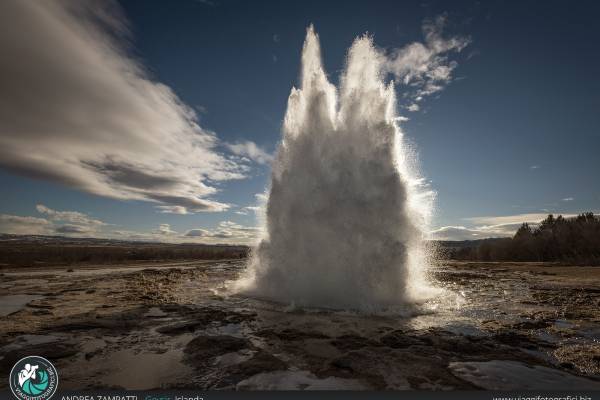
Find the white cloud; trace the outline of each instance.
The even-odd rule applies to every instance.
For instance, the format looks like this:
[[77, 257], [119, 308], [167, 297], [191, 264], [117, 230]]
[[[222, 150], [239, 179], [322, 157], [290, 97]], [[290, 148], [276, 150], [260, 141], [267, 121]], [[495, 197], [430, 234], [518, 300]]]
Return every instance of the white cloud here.
[[155, 208], [159, 210], [160, 213], [174, 214], [178, 214], [182, 215], [189, 214], [187, 208], [180, 206], [156, 206]]
[[251, 141], [244, 141], [231, 144], [227, 142], [225, 145], [231, 152], [239, 156], [246, 157], [251, 160], [259, 164], [270, 164], [273, 159], [273, 155], [261, 148]]
[[63, 224], [54, 228], [54, 233], [69, 235], [87, 235], [94, 234], [95, 230], [88, 226], [77, 225], [73, 224]]
[[[548, 216], [548, 213], [528, 213], [522, 214], [503, 216], [490, 216], [466, 218], [464, 219], [475, 225], [470, 227], [460, 226], [447, 226], [439, 228], [430, 232], [432, 238], [439, 240], [470, 240], [497, 237], [512, 237], [523, 223], [527, 223], [534, 228], [537, 225]], [[578, 214], [559, 214], [566, 218], [574, 217]]]
[[410, 104], [407, 108], [407, 110], [411, 112], [415, 112], [420, 110], [420, 106], [418, 104], [414, 103], [412, 104]]
[[[496, 225], [519, 224], [526, 222], [529, 223], [539, 223], [548, 216], [548, 213], [525, 213], [527, 214], [522, 214], [503, 216], [490, 216], [478, 217], [466, 218], [465, 220], [469, 221], [475, 224], [482, 225]], [[576, 216], [576, 214], [561, 214], [565, 217], [571, 217]]]
[[40, 204], [35, 208], [41, 213], [48, 216], [48, 219], [29, 216], [20, 216], [0, 214], [0, 233], [27, 235], [49, 235], [80, 236], [109, 239], [173, 243], [194, 242], [209, 244], [213, 243], [238, 244], [254, 244], [262, 232], [260, 227], [242, 225], [232, 221], [222, 221], [213, 229], [194, 228], [184, 233], [178, 232], [167, 223], [160, 224], [157, 228], [144, 232], [122, 229], [110, 229], [113, 225], [94, 219], [83, 213], [75, 211], [57, 211]]
[[91, 218], [85, 214], [80, 212], [74, 211], [59, 211], [51, 209], [41, 204], [36, 205], [36, 209], [39, 213], [47, 215], [49, 219], [54, 221], [74, 223], [74, 224], [90, 226], [97, 226], [95, 227], [106, 225], [105, 223], [99, 220]]
[[[508, 224], [488, 225], [472, 227], [456, 226], [445, 226], [430, 232], [432, 238], [438, 240], [472, 240], [488, 238], [507, 237], [512, 237], [522, 223], [506, 223]], [[530, 225], [535, 226], [535, 222]]]
[[51, 233], [52, 223], [44, 218], [39, 218], [28, 216], [25, 217], [12, 215], [0, 214], [0, 233], [17, 234], [47, 234]]
[[188, 231], [185, 235], [185, 236], [190, 237], [210, 237], [210, 232], [204, 229], [196, 228], [197, 229], [192, 229]]
[[248, 215], [251, 213], [257, 214], [262, 211], [262, 207], [258, 206], [246, 206], [237, 211], [235, 211], [236, 214], [241, 215]]
[[413, 102], [411, 111], [419, 111], [414, 102], [419, 102], [425, 97], [443, 90], [445, 86], [452, 81], [452, 73], [457, 66], [457, 62], [448, 58], [451, 53], [460, 53], [470, 42], [470, 38], [457, 36], [446, 38], [442, 35], [446, 22], [446, 16], [442, 15], [432, 20], [426, 20], [422, 27], [425, 39], [424, 43], [414, 42], [404, 47], [393, 50], [387, 62], [388, 69], [396, 78], [400, 82], [412, 90], [407, 97]]
[[160, 224], [158, 228], [152, 231], [152, 233], [159, 235], [169, 235], [167, 236], [173, 235], [177, 235], [177, 232], [171, 229], [170, 224]]
[[531, 166], [530, 167], [531, 170], [539, 169], [541, 167], [538, 165], [533, 165]]
[[197, 228], [188, 231], [185, 235], [187, 237], [207, 239], [211, 242], [223, 242], [224, 239], [229, 243], [253, 243], [258, 239], [261, 232], [260, 228], [252, 226], [246, 226], [230, 221], [223, 221], [213, 230]]
[[568, 198], [563, 198], [562, 201], [567, 202], [573, 201], [574, 199], [574, 197], [566, 197]]
[[97, 231], [107, 224], [97, 219], [92, 218], [84, 213], [76, 211], [58, 211], [41, 204], [36, 205], [36, 210], [41, 214], [45, 215], [53, 224], [48, 228], [52, 228], [52, 233], [68, 235], [92, 235], [97, 233]]
[[463, 226], [447, 226], [436, 229], [430, 232], [432, 238], [438, 240], [471, 240], [480, 239], [480, 232], [474, 229], [470, 229]]
[[268, 201], [268, 194], [266, 193], [259, 193], [255, 194], [255, 197], [260, 204], [265, 206]]
[[248, 168], [217, 151], [218, 140], [215, 134], [199, 126], [195, 112], [183, 103], [169, 87], [154, 80], [141, 64], [129, 56], [121, 43], [128, 42], [127, 23], [116, 1], [31, 1], [5, 0], [0, 3], [0, 20], [3, 30], [0, 41], [0, 167], [28, 176], [54, 181], [89, 193], [119, 199], [130, 199], [154, 202], [162, 205], [185, 208], [186, 212], [221, 211], [229, 206], [210, 199], [218, 190], [206, 182], [243, 178]]

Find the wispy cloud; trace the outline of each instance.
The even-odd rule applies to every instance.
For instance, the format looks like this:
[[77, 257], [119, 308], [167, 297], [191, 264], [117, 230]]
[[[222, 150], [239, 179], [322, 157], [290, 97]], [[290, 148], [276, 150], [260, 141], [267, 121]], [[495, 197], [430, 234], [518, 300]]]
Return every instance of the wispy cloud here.
[[574, 197], [565, 197], [567, 198], [563, 198], [562, 201], [567, 202], [573, 201], [574, 199]]
[[74, 211], [60, 211], [54, 210], [42, 204], [37, 204], [36, 209], [40, 214], [44, 214], [48, 216], [48, 218], [54, 221], [72, 223], [85, 226], [94, 226], [99, 227], [107, 224], [97, 219], [92, 218], [85, 214], [80, 212]]
[[255, 143], [251, 141], [241, 141], [243, 142], [232, 143], [226, 143], [225, 146], [233, 153], [239, 156], [244, 157], [255, 162], [259, 164], [270, 164], [273, 159], [273, 155], [269, 153], [265, 150], [260, 147]]
[[189, 214], [189, 213], [186, 207], [178, 206], [157, 206], [155, 207], [160, 213], [171, 214], [177, 214], [182, 215]]
[[39, 203], [36, 207], [37, 212], [45, 216], [52, 223], [47, 226], [47, 233], [53, 233], [71, 235], [85, 235], [92, 236], [97, 233], [104, 227], [109, 225], [99, 219], [93, 218], [84, 213], [76, 211], [60, 211], [52, 209]]
[[202, 238], [205, 237], [209, 237], [211, 234], [211, 232], [207, 230], [199, 228], [188, 230], [185, 234], [186, 237], [198, 237]]
[[464, 226], [445, 226], [434, 230], [430, 232], [432, 238], [438, 240], [473, 240], [480, 239], [481, 232], [475, 229], [471, 229]]
[[76, 211], [57, 211], [43, 205], [37, 205], [36, 210], [48, 218], [41, 218], [30, 216], [21, 216], [0, 214], [0, 233], [27, 235], [57, 235], [75, 237], [93, 237], [97, 238], [171, 243], [194, 242], [199, 243], [254, 244], [262, 232], [260, 227], [243, 225], [232, 221], [222, 221], [214, 228], [197, 228], [182, 232], [176, 230], [168, 223], [163, 223], [148, 231], [138, 231], [126, 229], [113, 229], [117, 226], [92, 218], [84, 213]]
[[541, 167], [538, 165], [533, 165], [529, 167], [531, 168], [529, 169], [534, 170], [538, 169]]
[[[536, 223], [540, 222], [549, 215], [546, 213], [524, 213], [526, 214], [521, 214], [502, 216], [487, 216], [466, 218], [465, 220], [478, 225], [497, 225], [516, 224], [520, 224], [525, 222], [530, 223]], [[571, 216], [575, 216], [575, 214], [563, 214], [563, 216], [567, 217]]]
[[[434, 230], [430, 232], [432, 238], [439, 240], [470, 240], [497, 237], [512, 237], [518, 229], [523, 223], [527, 223], [531, 226], [535, 226], [547, 217], [549, 213], [528, 213], [503, 216], [489, 216], [466, 218], [464, 220], [469, 222], [472, 226], [445, 226]], [[566, 214], [562, 214], [566, 218], [574, 217], [578, 214]]]
[[152, 231], [152, 233], [160, 235], [166, 235], [168, 236], [173, 235], [177, 235], [177, 231], [172, 230], [170, 224], [169, 224], [163, 223], [165, 224], [160, 224], [158, 228]]
[[252, 213], [257, 214], [255, 213], [259, 213], [262, 209], [262, 207], [258, 206], [245, 206], [235, 212], [236, 214], [243, 215], [248, 215]]
[[258, 239], [261, 231], [260, 227], [246, 226], [230, 221], [222, 221], [216, 229], [203, 229], [199, 228], [190, 230], [184, 235], [187, 237], [191, 237], [215, 240], [223, 240], [225, 239], [230, 242], [243, 243], [253, 242]]
[[30, 1], [7, 0], [0, 2], [0, 20], [3, 30], [0, 40], [0, 87], [0, 167], [32, 177], [54, 181], [90, 193], [113, 198], [149, 201], [180, 211], [185, 208], [186, 212], [221, 211], [229, 206], [210, 198], [217, 193], [217, 188], [207, 182], [244, 178], [248, 168], [216, 150], [219, 142], [216, 134], [199, 126], [196, 113], [182, 102], [168, 86], [155, 81], [140, 63], [132, 58], [121, 44], [129, 41], [128, 26], [118, 3], [110, 1]]
[[48, 234], [52, 232], [52, 223], [44, 218], [39, 218], [28, 216], [19, 216], [3, 214], [0, 214], [0, 233], [19, 234]]
[[[492, 225], [477, 226], [473, 227], [457, 226], [450, 226], [442, 227], [431, 232], [430, 231], [432, 238], [439, 240], [471, 240], [488, 238], [507, 237], [512, 237], [521, 225], [522, 225], [522, 222], [517, 223], [511, 223]], [[537, 224], [532, 222], [530, 225], [534, 226]]]
[[452, 80], [452, 74], [458, 63], [450, 58], [451, 53], [460, 53], [470, 42], [469, 37], [456, 36], [444, 37], [443, 32], [448, 19], [444, 14], [432, 20], [426, 20], [423, 25], [424, 42], [414, 42], [406, 46], [392, 51], [387, 63], [388, 69], [396, 77], [397, 81], [407, 86], [410, 90], [406, 96], [411, 104], [407, 107], [411, 111], [419, 111], [418, 103], [426, 97], [443, 90]]
[[89, 235], [95, 233], [95, 230], [88, 226], [84, 226], [72, 224], [66, 224], [54, 227], [54, 233], [70, 235]]

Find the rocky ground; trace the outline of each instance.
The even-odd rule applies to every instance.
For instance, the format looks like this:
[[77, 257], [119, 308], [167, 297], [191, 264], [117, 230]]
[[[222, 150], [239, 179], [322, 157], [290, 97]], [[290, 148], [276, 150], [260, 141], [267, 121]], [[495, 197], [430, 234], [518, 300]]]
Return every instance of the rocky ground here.
[[[549, 264], [444, 262], [432, 269], [430, 278], [447, 293], [400, 315], [369, 316], [349, 311], [302, 310], [263, 301], [225, 294], [224, 283], [236, 278], [244, 267], [243, 261], [211, 261], [66, 268], [2, 269], [0, 277], [0, 374], [6, 376], [15, 361], [26, 355], [46, 356], [58, 367], [61, 389], [108, 388], [148, 389], [153, 388], [271, 389], [600, 389], [600, 268], [559, 266]], [[7, 380], [0, 380], [0, 387], [5, 387]]]

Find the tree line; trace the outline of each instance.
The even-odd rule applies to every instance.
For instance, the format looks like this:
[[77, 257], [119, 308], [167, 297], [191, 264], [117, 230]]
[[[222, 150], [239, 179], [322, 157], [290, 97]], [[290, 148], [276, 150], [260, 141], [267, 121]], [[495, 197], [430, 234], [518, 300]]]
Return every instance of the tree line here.
[[495, 239], [478, 241], [475, 245], [448, 249], [447, 258], [460, 260], [499, 261], [550, 261], [577, 264], [600, 265], [600, 217], [595, 215], [591, 211], [572, 218], [566, 218], [561, 215], [557, 217], [551, 214], [539, 224], [533, 228], [527, 223], [523, 223], [512, 238]]

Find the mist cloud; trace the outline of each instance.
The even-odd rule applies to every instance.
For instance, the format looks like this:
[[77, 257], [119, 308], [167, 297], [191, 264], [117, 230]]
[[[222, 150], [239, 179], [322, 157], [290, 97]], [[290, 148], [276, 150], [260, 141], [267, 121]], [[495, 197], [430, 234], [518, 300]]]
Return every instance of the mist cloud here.
[[127, 23], [118, 5], [112, 2], [72, 1], [29, 1], [5, 0], [0, 3], [0, 20], [3, 30], [0, 40], [0, 159], [0, 167], [34, 178], [49, 180], [93, 194], [119, 199], [150, 201], [162, 205], [161, 211], [182, 213], [204, 211], [222, 211], [229, 206], [209, 198], [218, 191], [206, 182], [243, 178], [247, 168], [215, 150], [218, 140], [215, 134], [199, 126], [195, 112], [184, 104], [169, 87], [155, 81], [139, 62], [128, 55], [127, 50], [121, 43], [128, 43]]

